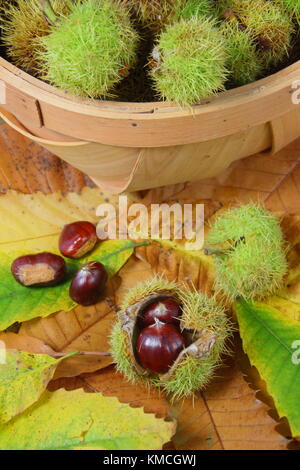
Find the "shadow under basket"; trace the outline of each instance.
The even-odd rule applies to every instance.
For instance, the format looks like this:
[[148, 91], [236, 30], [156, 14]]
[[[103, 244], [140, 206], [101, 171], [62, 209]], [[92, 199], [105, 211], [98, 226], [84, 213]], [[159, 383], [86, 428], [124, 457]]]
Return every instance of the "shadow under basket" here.
[[271, 76], [248, 85], [218, 94], [189, 109], [180, 107], [173, 103], [164, 102], [144, 103], [124, 103], [109, 101], [80, 100], [27, 74], [0, 57], [0, 81], [4, 82], [3, 103], [0, 107], [0, 117], [17, 131], [46, 148], [67, 162], [85, 173], [100, 187], [112, 193], [141, 190], [217, 176], [227, 168], [232, 162], [264, 150], [278, 151], [300, 136], [300, 106], [294, 104], [293, 95], [297, 94], [296, 83], [300, 75], [300, 61]]

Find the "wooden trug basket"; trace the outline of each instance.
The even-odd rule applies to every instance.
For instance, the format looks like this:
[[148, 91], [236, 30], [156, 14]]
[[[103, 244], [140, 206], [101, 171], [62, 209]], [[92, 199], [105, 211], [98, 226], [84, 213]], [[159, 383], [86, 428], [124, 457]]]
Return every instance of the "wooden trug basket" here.
[[273, 75], [249, 85], [219, 94], [190, 109], [183, 109], [172, 103], [125, 103], [105, 101], [80, 100], [25, 73], [0, 57], [0, 80], [6, 84], [6, 101], [0, 107], [0, 116], [14, 128], [87, 174], [102, 188], [113, 193], [146, 189], [216, 176], [223, 171], [234, 161], [267, 149], [276, 152], [300, 136], [300, 107], [292, 103], [292, 84], [300, 78], [300, 61]]

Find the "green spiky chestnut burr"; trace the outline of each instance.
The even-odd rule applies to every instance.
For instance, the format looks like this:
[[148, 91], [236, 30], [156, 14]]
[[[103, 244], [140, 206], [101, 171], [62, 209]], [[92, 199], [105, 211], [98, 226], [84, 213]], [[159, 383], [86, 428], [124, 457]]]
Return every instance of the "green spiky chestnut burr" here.
[[121, 81], [135, 62], [138, 43], [138, 36], [131, 23], [128, 12], [116, 0], [85, 0], [83, 3], [79, 2], [74, 4], [68, 16], [59, 19], [53, 26], [49, 35], [40, 40], [43, 47], [40, 57], [44, 72], [44, 78], [53, 84], [77, 96], [94, 98], [111, 96], [111, 88]]
[[284, 241], [278, 218], [266, 209], [258, 205], [252, 203], [236, 208], [230, 209], [217, 217], [210, 230], [205, 248], [207, 254], [213, 255], [216, 274], [216, 290], [223, 292], [231, 301], [241, 297], [247, 300], [259, 300], [274, 294], [282, 285], [287, 271], [287, 264]]
[[[214, 374], [215, 370], [220, 363], [221, 354], [226, 351], [226, 341], [232, 330], [231, 324], [224, 311], [223, 307], [218, 304], [214, 298], [210, 298], [201, 293], [188, 291], [174, 283], [155, 278], [145, 283], [140, 283], [128, 293], [124, 300], [118, 315], [118, 319], [112, 331], [111, 338], [111, 351], [118, 370], [122, 373], [132, 382], [142, 382], [147, 385], [160, 387], [175, 398], [192, 395], [196, 391], [206, 386]], [[140, 317], [148, 306], [162, 298], [169, 298], [181, 305], [181, 313], [179, 331], [185, 338], [185, 346], [166, 373], [155, 373], [143, 368], [138, 360], [136, 349], [137, 342], [142, 330], [140, 330]], [[174, 329], [174, 325], [165, 325]]]
[[165, 31], [161, 34], [153, 51], [151, 64], [156, 63], [149, 71], [155, 88], [162, 99], [169, 101], [174, 101], [183, 106], [190, 106], [197, 103], [216, 92], [223, 89], [227, 77], [226, 62], [226, 48], [222, 34], [215, 26], [215, 21], [203, 17], [183, 20], [167, 27]]
[[213, 4], [211, 0], [121, 0], [124, 5], [132, 12], [134, 16], [141, 25], [151, 31], [157, 33], [161, 32], [166, 26], [182, 18], [188, 19], [194, 16], [198, 16], [202, 15], [211, 16], [214, 14]]
[[216, 11], [214, 7], [214, 2], [211, 0], [181, 0], [176, 6], [174, 10], [173, 18], [172, 20], [173, 22], [177, 21], [181, 19], [189, 19], [195, 17], [209, 17], [214, 18], [216, 15]]
[[234, 22], [223, 22], [220, 29], [226, 40], [226, 47], [228, 56], [227, 61], [227, 67], [229, 71], [229, 79], [230, 85], [237, 86], [245, 85], [254, 81], [263, 74], [263, 66], [258, 53], [257, 53], [255, 44], [251, 37], [239, 28], [238, 24]]
[[274, 2], [280, 6], [290, 15], [296, 20], [299, 25], [300, 23], [300, 0], [274, 0]]
[[258, 53], [263, 64], [266, 69], [273, 66], [276, 66], [287, 56], [292, 45], [292, 37], [294, 30], [294, 26], [289, 14], [279, 5], [268, 0], [220, 0], [218, 10], [220, 18], [232, 23], [236, 22], [244, 32], [250, 36], [255, 41]]
[[[47, 35], [50, 30], [50, 26], [45, 19], [39, 0], [17, 0], [13, 2], [3, 1], [0, 5], [0, 11], [2, 35], [2, 40], [6, 48], [7, 55], [16, 66], [33, 75], [39, 75], [40, 68], [38, 56], [41, 46], [38, 42], [38, 38]], [[69, 13], [72, 4], [72, 0], [52, 0], [52, 5], [55, 12], [58, 16]]]
[[157, 32], [161, 30], [162, 25], [169, 21], [169, 18], [176, 4], [178, 4], [183, 0], [121, 0], [122, 4], [131, 12], [136, 20], [144, 27], [152, 31]]

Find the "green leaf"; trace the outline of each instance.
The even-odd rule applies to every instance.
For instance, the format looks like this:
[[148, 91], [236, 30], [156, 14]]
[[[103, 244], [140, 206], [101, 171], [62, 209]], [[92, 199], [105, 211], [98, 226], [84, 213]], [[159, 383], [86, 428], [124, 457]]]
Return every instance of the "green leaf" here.
[[256, 367], [267, 385], [268, 393], [273, 397], [277, 411], [280, 417], [287, 417], [294, 437], [300, 436], [300, 415], [299, 411], [300, 395], [300, 323], [268, 305], [260, 303], [248, 303], [244, 300], [239, 300], [234, 307], [238, 321], [244, 349], [248, 355], [252, 365]]
[[100, 243], [92, 254], [79, 260], [68, 260], [68, 273], [67, 280], [63, 283], [57, 286], [49, 287], [37, 287], [31, 288], [25, 287], [17, 283], [11, 274], [10, 267], [13, 260], [25, 253], [8, 252], [0, 251], [0, 332], [14, 323], [28, 320], [38, 317], [45, 317], [57, 311], [62, 310], [68, 311], [76, 305], [69, 296], [69, 288], [72, 276], [77, 269], [83, 264], [91, 260], [100, 261], [105, 267], [109, 275], [111, 276], [118, 272], [132, 254], [136, 246], [141, 246], [129, 240], [111, 240]]
[[140, 450], [145, 449], [154, 450], [161, 449], [164, 442], [169, 441], [174, 433], [175, 427], [174, 422], [166, 422], [162, 419], [158, 419], [153, 415], [144, 413], [142, 408], [132, 408], [126, 404], [121, 404], [116, 398], [104, 397], [100, 394], [88, 394], [80, 390], [69, 392], [61, 389], [53, 393], [45, 392], [39, 402], [19, 416], [0, 428], [0, 450], [72, 450], [76, 449], [113, 450]]
[[6, 350], [5, 364], [0, 364], [0, 424], [8, 422], [11, 418], [20, 413], [37, 401], [46, 388], [53, 375], [58, 364], [67, 357], [75, 355], [77, 353], [71, 353], [59, 359], [55, 359], [45, 354], [35, 354], [12, 350]]

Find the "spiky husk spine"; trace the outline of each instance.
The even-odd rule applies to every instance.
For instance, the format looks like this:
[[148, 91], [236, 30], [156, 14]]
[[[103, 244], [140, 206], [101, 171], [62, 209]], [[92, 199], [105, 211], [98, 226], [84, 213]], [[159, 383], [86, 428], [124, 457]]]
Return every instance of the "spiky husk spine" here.
[[290, 14], [300, 25], [300, 0], [274, 0], [275, 4], [276, 3], [284, 9], [285, 9], [288, 14]]
[[[50, 25], [45, 21], [39, 0], [18, 0], [8, 3], [7, 1], [0, 3], [2, 39], [6, 47], [7, 55], [15, 65], [25, 71], [38, 76], [40, 69], [39, 64], [38, 53], [41, 48], [37, 38], [47, 35], [50, 29]], [[66, 14], [70, 11], [72, 4], [72, 0], [52, 0], [53, 7], [57, 15]]]
[[39, 57], [44, 71], [43, 77], [53, 84], [77, 96], [94, 98], [112, 96], [111, 91], [112, 87], [122, 80], [136, 60], [136, 54], [139, 38], [131, 23], [128, 12], [123, 8], [117, 0], [86, 0], [82, 3], [75, 3], [68, 16], [59, 19], [48, 36], [41, 38], [42, 50]]
[[216, 272], [216, 290], [222, 292], [231, 300], [242, 297], [247, 300], [262, 299], [275, 293], [282, 285], [287, 269], [287, 265], [284, 241], [278, 218], [269, 211], [258, 205], [252, 203], [237, 208], [231, 209], [219, 216], [213, 224], [208, 235], [206, 248], [208, 252], [213, 255]]
[[130, 11], [136, 19], [140, 22], [142, 26], [149, 28], [155, 31], [159, 31], [161, 27], [164, 23], [169, 21], [170, 14], [171, 14], [175, 6], [183, 0], [120, 0]]
[[170, 101], [174, 101], [183, 106], [190, 106], [199, 102], [204, 98], [223, 89], [227, 76], [226, 63], [227, 55], [222, 34], [215, 26], [215, 22], [208, 18], [201, 17], [188, 20], [182, 20], [168, 27], [160, 36], [152, 54], [153, 58], [156, 62], [150, 72], [155, 88], [162, 99]]
[[255, 45], [251, 37], [240, 30], [239, 26], [235, 23], [230, 23], [224, 22], [220, 27], [221, 31], [226, 39], [226, 47], [228, 56], [227, 63], [227, 67], [230, 73], [229, 77], [230, 85], [239, 86], [255, 81], [259, 76], [263, 74], [263, 66], [259, 56], [257, 53]]
[[[294, 27], [289, 14], [281, 7], [276, 3], [266, 0], [220, 0], [218, 7], [218, 11], [221, 18], [231, 22], [235, 22], [239, 24], [241, 28], [247, 34], [255, 41], [259, 56], [264, 65], [265, 70], [272, 66], [277, 66], [283, 59], [287, 57], [292, 44], [292, 36], [294, 31]], [[229, 14], [227, 9], [231, 9], [233, 13]]]
[[[220, 365], [222, 353], [227, 352], [226, 342], [232, 331], [232, 326], [224, 311], [223, 307], [218, 304], [214, 298], [210, 298], [201, 293], [188, 291], [180, 287], [175, 283], [155, 278], [149, 282], [137, 284], [126, 296], [121, 307], [119, 317], [112, 331], [111, 338], [111, 351], [118, 370], [125, 375], [128, 380], [132, 382], [142, 381], [145, 385], [160, 387], [175, 398], [193, 395], [195, 391], [205, 387], [212, 377], [216, 368]], [[181, 329], [189, 331], [191, 336], [191, 343], [174, 364], [168, 373], [163, 375], [151, 374], [143, 369], [137, 364], [132, 352], [136, 338], [135, 326], [140, 309], [135, 307], [140, 303], [159, 296], [163, 293], [168, 294], [179, 301], [182, 307], [182, 315], [180, 325]]]
[[207, 16], [208, 17], [215, 17], [216, 13], [213, 2], [210, 0], [182, 0], [178, 4], [174, 10], [173, 21], [177, 21], [181, 19], [189, 19], [195, 17]]
[[188, 19], [194, 16], [207, 15], [212, 16], [215, 10], [214, 9], [211, 0], [121, 0], [124, 5], [131, 11], [136, 19], [146, 28], [158, 34], [167, 25], [172, 23], [182, 18]]

